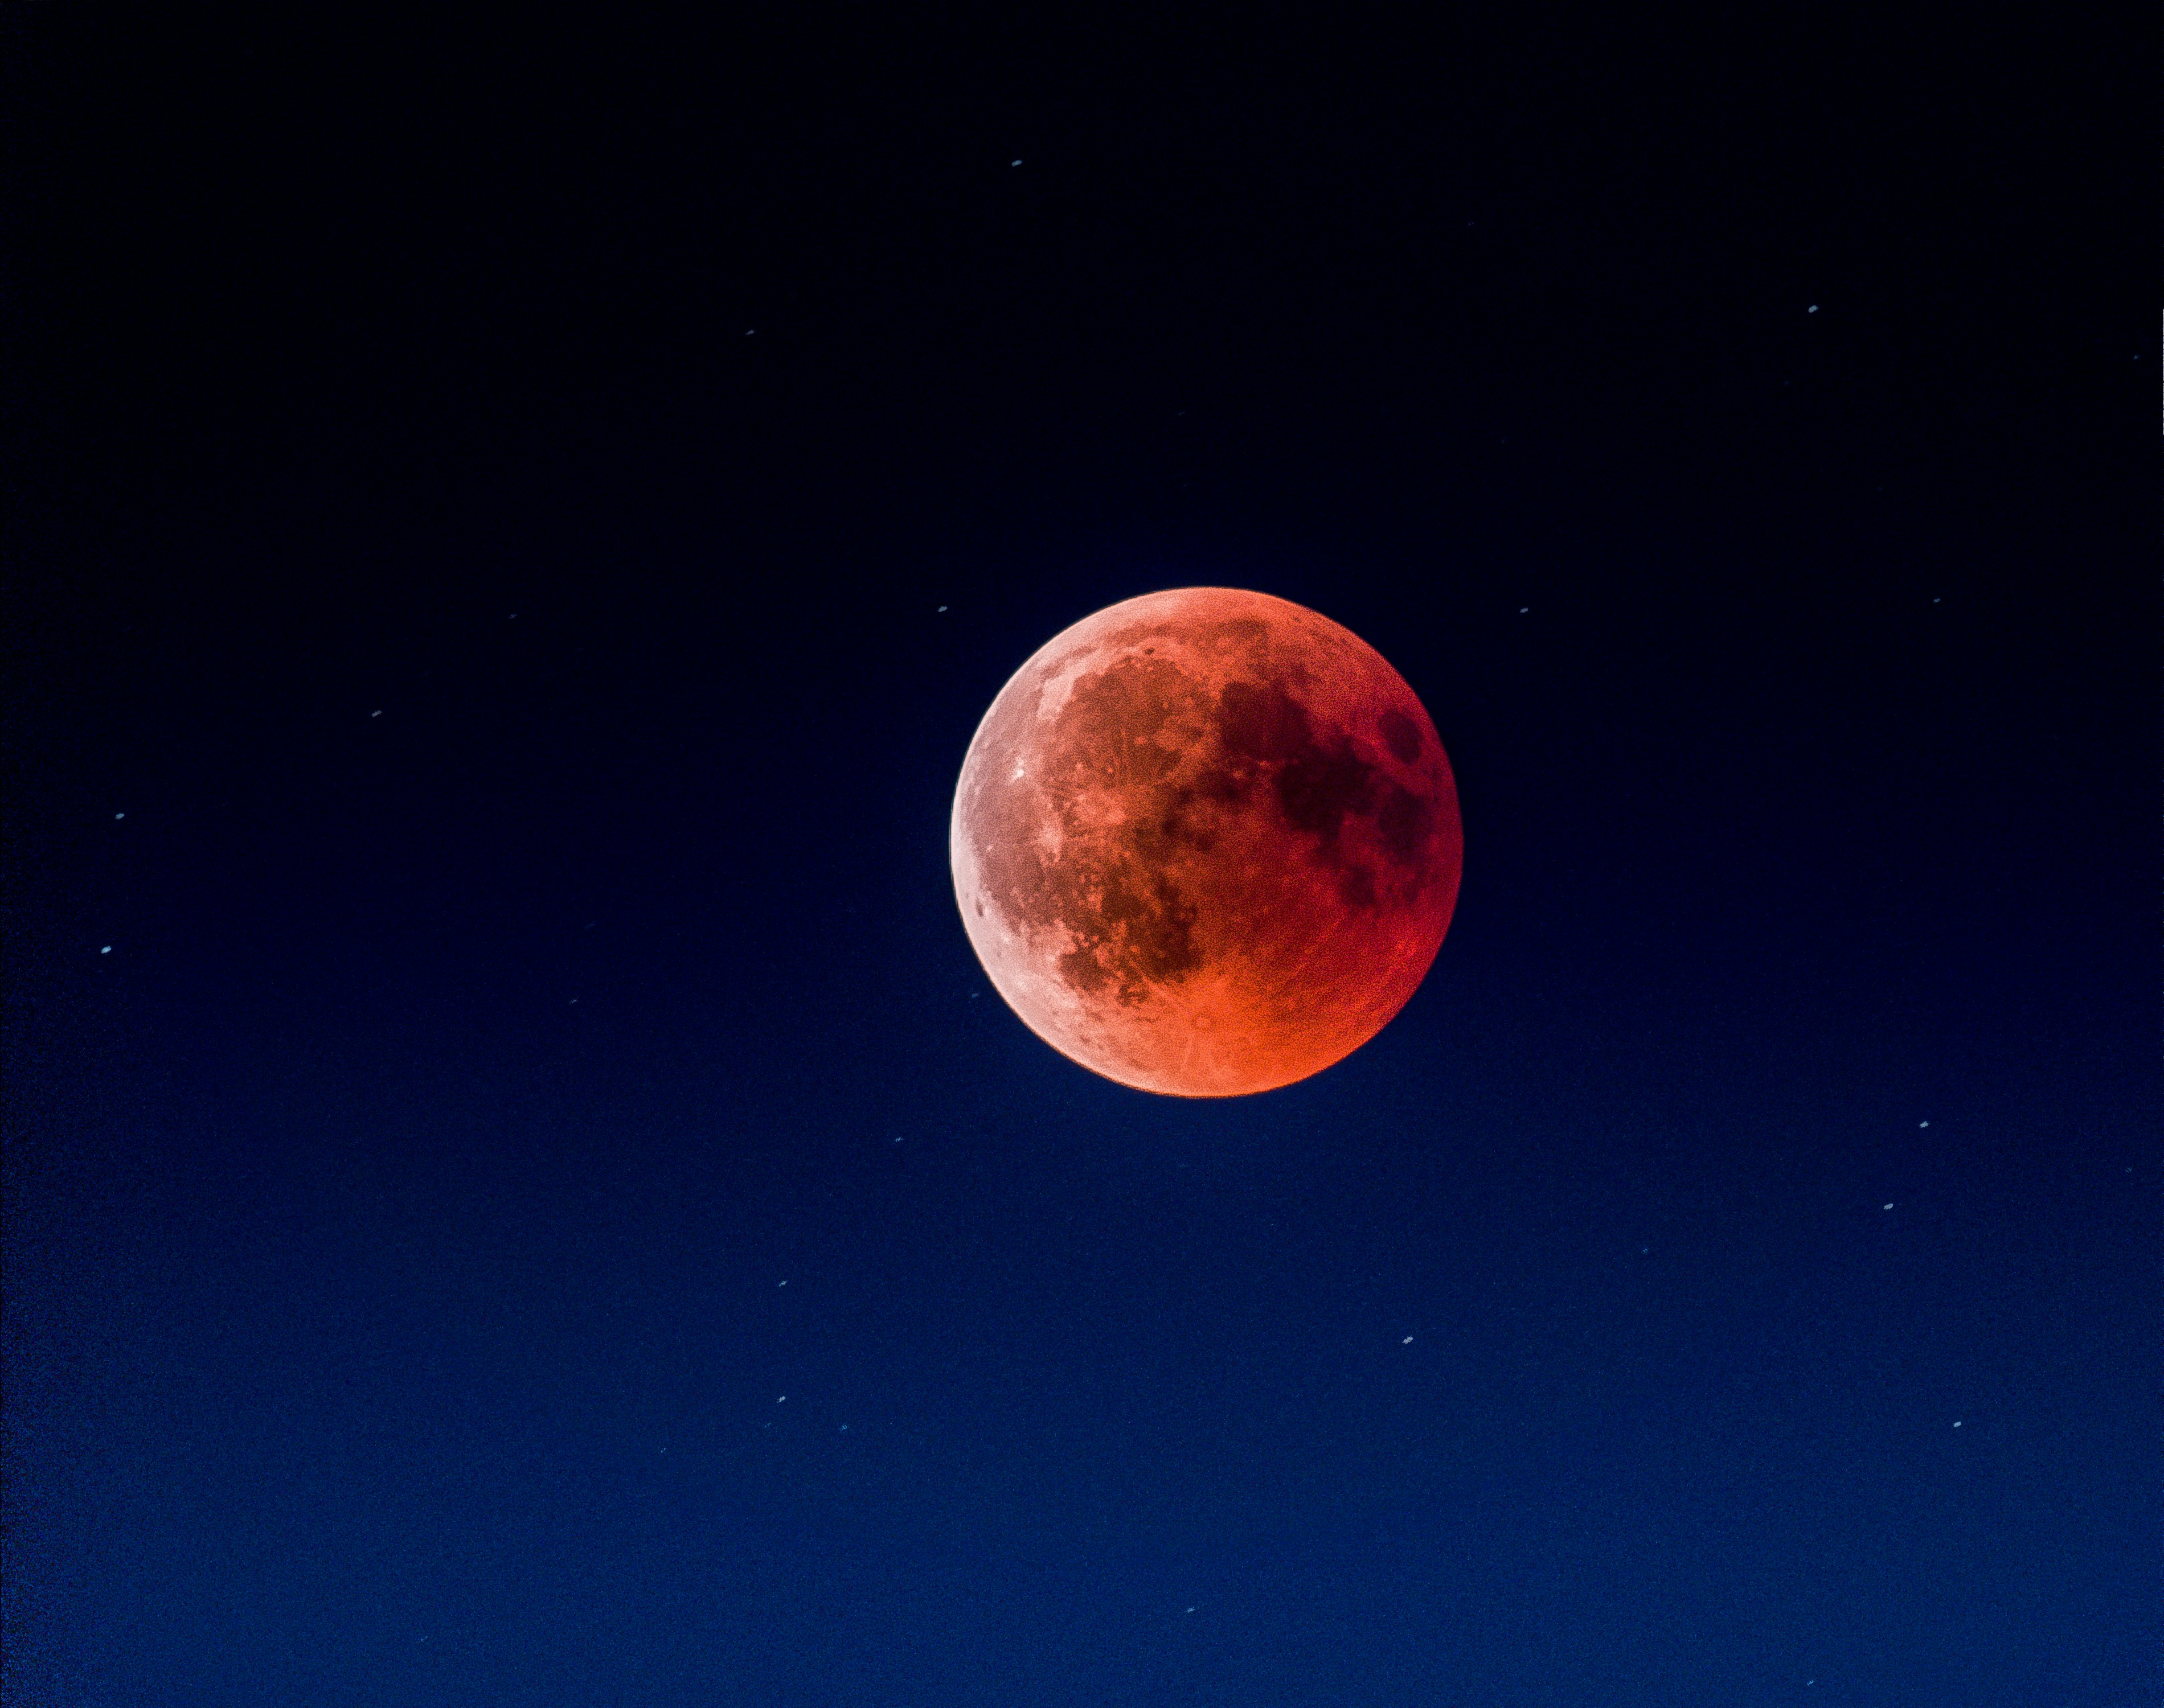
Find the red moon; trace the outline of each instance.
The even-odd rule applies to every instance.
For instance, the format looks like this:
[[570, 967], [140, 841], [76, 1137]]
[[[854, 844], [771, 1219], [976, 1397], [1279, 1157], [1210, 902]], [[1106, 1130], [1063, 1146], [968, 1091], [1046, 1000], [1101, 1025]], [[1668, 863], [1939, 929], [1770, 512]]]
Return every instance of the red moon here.
[[1259, 1092], [1308, 1078], [1366, 1043], [1404, 1006], [1426, 973], [1447, 929], [1460, 881], [1462, 834], [1453, 777], [1430, 717], [1406, 683], [1378, 652], [1343, 627], [1300, 605], [1252, 591], [1200, 587], [1151, 594], [1101, 610], [1047, 642], [1006, 684], [982, 720], [964, 760], [950, 820], [952, 867], [965, 928], [992, 984], [1036, 1035], [1081, 1065], [1124, 1086], [1199, 1098]]

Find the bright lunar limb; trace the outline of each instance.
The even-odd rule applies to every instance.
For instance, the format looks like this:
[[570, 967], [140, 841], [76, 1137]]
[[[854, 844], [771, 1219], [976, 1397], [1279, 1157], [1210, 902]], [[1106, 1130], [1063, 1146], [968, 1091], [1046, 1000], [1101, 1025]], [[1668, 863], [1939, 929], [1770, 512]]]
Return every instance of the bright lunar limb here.
[[1462, 836], [1453, 777], [1428, 714], [1398, 673], [1359, 637], [1311, 610], [1256, 592], [1204, 587], [1159, 592], [1111, 606], [1063, 631], [1027, 661], [999, 694], [972, 741], [957, 788], [949, 833], [953, 878], [966, 930], [992, 983], [1032, 1031], [1077, 1062], [1122, 1084], [1164, 1094], [1216, 1098], [1268, 1090], [1318, 1073], [1367, 1041], [1404, 1006], [1426, 972], [1447, 931], [1459, 883]]

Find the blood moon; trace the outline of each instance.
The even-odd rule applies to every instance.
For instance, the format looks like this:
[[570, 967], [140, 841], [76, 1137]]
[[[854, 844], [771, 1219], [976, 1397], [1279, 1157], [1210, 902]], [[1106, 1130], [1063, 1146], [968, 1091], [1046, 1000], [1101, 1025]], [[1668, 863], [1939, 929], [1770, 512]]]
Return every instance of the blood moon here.
[[1410, 687], [1379, 654], [1346, 629], [1303, 606], [1253, 591], [1200, 587], [1159, 592], [1110, 606], [1058, 634], [1026, 663], [996, 697], [972, 740], [957, 787], [949, 840], [958, 899], [972, 945], [1000, 994], [1042, 1039], [1081, 1065], [1128, 1087], [1188, 1098], [1242, 1095], [1290, 1084], [1332, 1065], [1374, 1036], [1411, 997], [1437, 954], [1454, 908], [1463, 838], [1452, 774], [1431, 720]]

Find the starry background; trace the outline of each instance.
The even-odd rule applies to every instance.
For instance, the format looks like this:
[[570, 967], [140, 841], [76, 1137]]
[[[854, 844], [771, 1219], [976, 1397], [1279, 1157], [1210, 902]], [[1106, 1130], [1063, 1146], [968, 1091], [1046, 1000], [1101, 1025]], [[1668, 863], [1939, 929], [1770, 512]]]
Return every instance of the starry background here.
[[[734, 24], [8, 6], [11, 430], [6, 662], [6, 1686], [10, 1704], [1529, 1705], [2130, 1705], [2156, 1700], [2154, 398], [2151, 209], [2130, 206], [2153, 54], [2077, 18], [1763, 11], [1721, 28], [1521, 9], [1406, 32], [1104, 11], [1074, 23], [728, 9]], [[980, 976], [946, 873], [949, 792], [976, 719], [1051, 634], [1115, 599], [1195, 582], [1252, 586], [1317, 607], [1381, 649], [1429, 705], [1459, 774], [1468, 852], [1457, 920], [1423, 990], [1374, 1043], [1309, 1083], [1228, 1103], [1158, 1100], [1097, 1080], [1038, 1044]]]

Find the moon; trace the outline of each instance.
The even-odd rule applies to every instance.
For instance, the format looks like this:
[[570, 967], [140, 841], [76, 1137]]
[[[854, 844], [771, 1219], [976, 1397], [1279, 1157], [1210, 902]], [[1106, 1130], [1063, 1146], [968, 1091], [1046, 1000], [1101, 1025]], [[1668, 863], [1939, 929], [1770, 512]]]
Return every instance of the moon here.
[[1252, 590], [1195, 587], [1154, 593], [1107, 607], [1059, 633], [1025, 663], [992, 702], [968, 750], [953, 799], [949, 844], [957, 898], [971, 943], [995, 989], [1035, 1034], [1074, 1061], [1119, 1083], [1160, 1094], [1205, 1098], [1260, 1092], [1311, 1077], [1359, 1048], [1398, 1014], [1426, 976], [1447, 930], [1461, 878], [1462, 832], [1453, 775], [1431, 719], [1409, 685], [1379, 653], [1347, 630], [1305, 607]]

